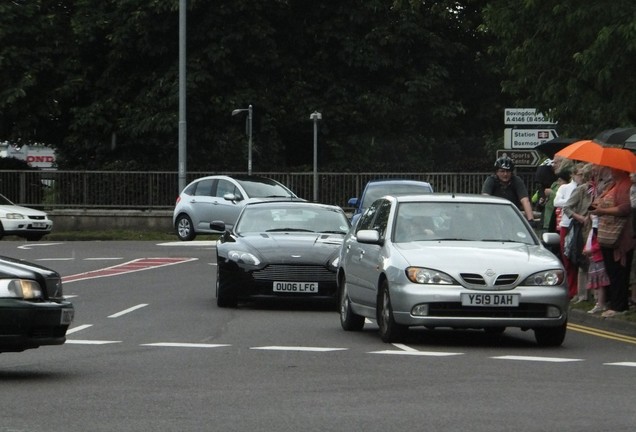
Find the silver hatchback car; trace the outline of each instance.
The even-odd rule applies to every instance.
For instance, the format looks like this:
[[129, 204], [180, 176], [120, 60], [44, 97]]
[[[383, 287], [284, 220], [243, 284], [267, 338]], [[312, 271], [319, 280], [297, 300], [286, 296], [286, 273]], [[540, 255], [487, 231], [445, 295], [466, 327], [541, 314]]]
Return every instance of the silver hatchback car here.
[[299, 199], [293, 192], [280, 183], [270, 178], [255, 176], [236, 176], [217, 175], [198, 178], [186, 186], [177, 199], [173, 214], [173, 225], [179, 239], [185, 241], [192, 240], [200, 233], [215, 233], [210, 227], [211, 221], [223, 221], [229, 229], [234, 225], [242, 208], [249, 202], [273, 199], [289, 198], [294, 200]]
[[[409, 326], [468, 328], [477, 328], [499, 334], [509, 327], [518, 327], [524, 330], [533, 329], [537, 343], [543, 346], [560, 346], [565, 338], [567, 324], [568, 302], [565, 272], [560, 260], [545, 247], [517, 208], [508, 200], [482, 195], [427, 194], [415, 196], [386, 196], [375, 201], [345, 238], [341, 252], [337, 278], [341, 327], [349, 331], [362, 330], [366, 318], [376, 319], [382, 341], [389, 342], [399, 341]], [[558, 244], [558, 234], [545, 233], [542, 240], [547, 244]]]

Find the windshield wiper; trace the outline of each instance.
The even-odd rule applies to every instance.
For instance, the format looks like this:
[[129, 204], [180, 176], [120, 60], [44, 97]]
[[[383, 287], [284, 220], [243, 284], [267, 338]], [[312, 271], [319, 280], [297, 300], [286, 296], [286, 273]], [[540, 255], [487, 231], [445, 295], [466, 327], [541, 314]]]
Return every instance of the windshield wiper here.
[[347, 234], [347, 232], [346, 231], [336, 230], [327, 230], [325, 231], [320, 231], [321, 234]]

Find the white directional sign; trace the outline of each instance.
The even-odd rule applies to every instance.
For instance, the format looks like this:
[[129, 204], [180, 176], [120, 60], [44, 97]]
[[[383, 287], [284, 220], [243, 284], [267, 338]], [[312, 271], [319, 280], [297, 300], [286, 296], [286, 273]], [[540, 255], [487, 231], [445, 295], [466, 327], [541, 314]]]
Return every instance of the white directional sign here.
[[511, 158], [517, 167], [533, 167], [538, 166], [540, 160], [540, 156], [536, 150], [515, 150], [504, 149], [500, 150], [497, 150], [497, 158], [505, 156]]
[[505, 125], [552, 125], [557, 123], [547, 118], [543, 113], [537, 113], [536, 108], [506, 108], [504, 112]]
[[559, 137], [555, 129], [520, 129], [506, 128], [504, 135], [504, 148], [511, 149], [532, 149], [538, 145], [554, 138]]

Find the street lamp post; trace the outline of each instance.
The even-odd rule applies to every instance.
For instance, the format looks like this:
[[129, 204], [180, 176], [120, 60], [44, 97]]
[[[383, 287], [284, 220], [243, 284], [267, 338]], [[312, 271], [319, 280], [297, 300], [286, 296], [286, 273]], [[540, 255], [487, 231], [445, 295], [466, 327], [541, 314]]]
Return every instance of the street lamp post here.
[[232, 117], [242, 112], [248, 112], [247, 122], [248, 148], [248, 175], [252, 175], [252, 106], [251, 103], [247, 109], [236, 109], [232, 111]]
[[317, 161], [317, 152], [318, 146], [317, 142], [318, 132], [318, 122], [323, 118], [320, 112], [314, 111], [310, 116], [310, 120], [314, 121], [314, 133], [313, 156], [313, 201], [318, 203], [318, 184]]

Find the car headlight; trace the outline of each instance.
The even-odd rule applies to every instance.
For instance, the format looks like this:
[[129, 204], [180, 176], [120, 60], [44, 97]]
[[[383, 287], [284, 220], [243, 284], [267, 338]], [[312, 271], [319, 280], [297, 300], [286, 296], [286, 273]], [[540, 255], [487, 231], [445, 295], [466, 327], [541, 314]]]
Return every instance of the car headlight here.
[[416, 267], [408, 267], [406, 270], [406, 274], [409, 280], [412, 282], [420, 284], [429, 284], [444, 285], [446, 284], [451, 285], [456, 283], [452, 277], [445, 273], [435, 270], [426, 268]]
[[335, 258], [330, 261], [329, 265], [333, 268], [338, 268], [339, 262], [339, 256], [336, 256]]
[[229, 259], [238, 263], [242, 263], [252, 265], [258, 265], [262, 262], [253, 254], [248, 252], [242, 251], [237, 251], [233, 250], [228, 253], [228, 259]]
[[563, 284], [565, 273], [564, 275], [564, 271], [557, 269], [553, 270], [548, 270], [540, 272], [533, 274], [524, 280], [523, 285], [530, 286], [555, 286]]
[[36, 281], [23, 279], [0, 279], [0, 297], [18, 298], [25, 299], [33, 299], [42, 298], [42, 291], [40, 286]]
[[24, 219], [24, 217], [22, 214], [18, 213], [7, 213], [5, 216], [6, 219]]

